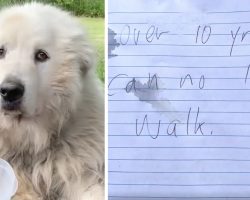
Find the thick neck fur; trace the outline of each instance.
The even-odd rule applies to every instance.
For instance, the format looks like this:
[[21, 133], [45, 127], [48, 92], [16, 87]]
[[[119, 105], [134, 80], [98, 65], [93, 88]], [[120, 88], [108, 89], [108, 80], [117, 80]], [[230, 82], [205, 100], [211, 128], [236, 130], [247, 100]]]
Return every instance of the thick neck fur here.
[[[0, 115], [1, 124], [0, 125], [0, 157], [9, 161], [18, 174], [20, 171], [33, 185], [35, 191], [45, 199], [56, 199], [61, 196], [75, 196], [77, 200], [79, 190], [87, 189], [93, 182], [102, 180], [103, 176], [104, 160], [103, 155], [104, 149], [103, 124], [103, 101], [101, 91], [98, 90], [94, 81], [91, 81], [89, 76], [88, 83], [93, 83], [93, 85], [84, 88], [79, 101], [73, 102], [75, 109], [69, 109], [65, 106], [69, 103], [67, 99], [60, 98], [60, 105], [59, 109], [46, 109], [46, 114], [44, 118], [38, 116], [31, 119], [12, 119], [8, 116]], [[80, 189], [78, 186], [85, 187]]]

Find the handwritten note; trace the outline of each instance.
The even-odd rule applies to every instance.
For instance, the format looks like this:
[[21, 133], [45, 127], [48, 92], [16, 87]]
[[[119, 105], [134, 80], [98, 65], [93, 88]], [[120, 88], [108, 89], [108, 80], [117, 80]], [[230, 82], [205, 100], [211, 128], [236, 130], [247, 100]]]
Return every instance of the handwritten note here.
[[201, 0], [174, 0], [170, 1], [160, 0], [109, 0], [109, 75], [108, 79], [109, 89], [109, 200], [139, 199], [250, 199], [250, 25], [250, 2], [246, 0], [215, 0], [211, 1]]

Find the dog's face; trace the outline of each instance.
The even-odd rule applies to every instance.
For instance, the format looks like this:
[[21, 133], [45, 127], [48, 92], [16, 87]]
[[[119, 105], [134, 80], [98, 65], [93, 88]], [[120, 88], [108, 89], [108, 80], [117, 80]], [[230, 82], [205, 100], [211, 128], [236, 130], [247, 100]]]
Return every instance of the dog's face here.
[[0, 103], [2, 111], [9, 114], [19, 114], [32, 115], [39, 110], [39, 103], [45, 99], [43, 98], [48, 98], [48, 91], [50, 90], [47, 79], [50, 74], [51, 68], [54, 68], [53, 63], [55, 59], [52, 52], [55, 52], [56, 50], [53, 44], [53, 38], [50, 34], [50, 30], [45, 30], [45, 28], [41, 23], [38, 28], [33, 26], [32, 21], [25, 16], [19, 14], [13, 14], [2, 20], [0, 25], [1, 29], [0, 36], [0, 87], [1, 100]]
[[3, 12], [0, 16], [0, 98], [0, 112], [12, 117], [20, 116], [30, 118], [41, 114], [47, 109], [65, 109], [60, 107], [74, 106], [66, 104], [74, 104], [78, 96], [82, 86], [80, 80], [91, 63], [90, 52], [87, 46], [85, 47], [84, 39], [80, 29], [66, 14], [54, 8], [43, 6], [39, 4], [35, 4], [20, 8], [12, 8]]

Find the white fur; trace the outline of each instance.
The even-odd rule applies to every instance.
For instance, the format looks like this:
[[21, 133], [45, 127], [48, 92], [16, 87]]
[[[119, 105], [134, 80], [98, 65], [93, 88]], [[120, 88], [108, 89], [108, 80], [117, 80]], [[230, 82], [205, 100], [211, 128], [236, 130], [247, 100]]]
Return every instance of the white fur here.
[[[53, 7], [36, 3], [32, 3], [5, 9], [0, 12], [0, 46], [4, 45], [7, 50], [5, 57], [0, 59], [0, 86], [7, 76], [18, 77], [25, 84], [25, 91], [20, 113], [9, 113], [1, 109], [0, 114], [0, 157], [9, 161], [14, 168], [19, 180], [19, 189], [14, 199], [19, 200], [58, 200], [95, 200], [104, 199], [103, 185], [104, 178], [104, 106], [103, 93], [93, 67], [95, 63], [92, 48], [89, 46], [82, 28], [72, 16], [65, 12]], [[42, 49], [47, 51], [50, 57], [48, 61], [40, 63], [34, 61], [34, 54], [37, 49]]]

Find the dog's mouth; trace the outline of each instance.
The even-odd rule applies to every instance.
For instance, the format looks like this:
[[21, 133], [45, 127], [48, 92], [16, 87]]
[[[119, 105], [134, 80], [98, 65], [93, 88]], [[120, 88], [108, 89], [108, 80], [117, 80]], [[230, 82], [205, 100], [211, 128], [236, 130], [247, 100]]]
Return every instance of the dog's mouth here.
[[18, 116], [22, 116], [23, 114], [23, 112], [21, 108], [21, 100], [18, 100], [10, 102], [8, 101], [2, 101], [1, 104], [2, 112], [5, 114], [3, 115]]
[[23, 117], [23, 113], [22, 112], [18, 110], [10, 111], [5, 111], [4, 109], [3, 114], [6, 116], [8, 116], [16, 118], [16, 117], [21, 118]]
[[21, 101], [19, 98], [18, 100], [10, 102], [11, 101], [2, 101], [2, 109], [10, 112], [15, 111], [16, 111], [20, 110], [21, 106]]

